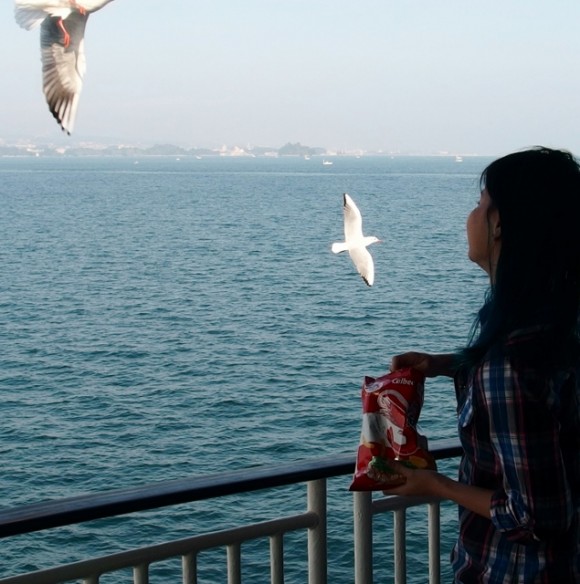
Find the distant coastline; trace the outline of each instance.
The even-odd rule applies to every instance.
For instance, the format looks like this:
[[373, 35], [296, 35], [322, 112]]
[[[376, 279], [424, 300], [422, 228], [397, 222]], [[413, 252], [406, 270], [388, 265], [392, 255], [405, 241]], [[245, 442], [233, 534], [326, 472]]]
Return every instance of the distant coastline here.
[[80, 142], [68, 145], [46, 143], [40, 140], [20, 140], [8, 141], [0, 138], [0, 157], [126, 157], [132, 158], [150, 156], [193, 157], [193, 158], [212, 157], [261, 157], [272, 158], [288, 156], [303, 157], [321, 156], [325, 157], [338, 156], [358, 156], [457, 156], [457, 154], [445, 151], [437, 152], [416, 152], [368, 151], [359, 149], [347, 150], [335, 150], [318, 147], [305, 146], [300, 143], [288, 143], [279, 148], [262, 146], [228, 146], [224, 145], [218, 148], [186, 148], [171, 144], [156, 144], [152, 146], [140, 146], [121, 144], [106, 144], [98, 142]]

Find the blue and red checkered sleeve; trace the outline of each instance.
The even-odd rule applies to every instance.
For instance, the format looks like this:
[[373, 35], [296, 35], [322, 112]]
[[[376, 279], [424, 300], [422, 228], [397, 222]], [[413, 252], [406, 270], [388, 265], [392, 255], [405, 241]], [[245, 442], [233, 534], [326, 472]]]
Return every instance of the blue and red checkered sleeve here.
[[487, 404], [491, 443], [503, 476], [503, 487], [495, 492], [492, 498], [491, 515], [493, 523], [511, 539], [524, 542], [562, 534], [569, 528], [574, 516], [572, 495], [562, 454], [560, 439], [559, 400], [553, 380], [539, 376], [532, 371], [517, 367], [506, 357], [502, 364], [486, 364], [481, 374], [483, 397]]

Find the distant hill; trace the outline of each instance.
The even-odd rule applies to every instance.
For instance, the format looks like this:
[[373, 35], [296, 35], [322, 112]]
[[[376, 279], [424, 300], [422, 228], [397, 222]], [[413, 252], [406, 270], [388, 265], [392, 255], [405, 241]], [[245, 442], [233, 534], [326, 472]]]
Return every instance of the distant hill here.
[[324, 154], [325, 150], [321, 148], [315, 148], [304, 146], [298, 142], [294, 144], [288, 143], [283, 146], [277, 151], [280, 156], [304, 156], [311, 155]]

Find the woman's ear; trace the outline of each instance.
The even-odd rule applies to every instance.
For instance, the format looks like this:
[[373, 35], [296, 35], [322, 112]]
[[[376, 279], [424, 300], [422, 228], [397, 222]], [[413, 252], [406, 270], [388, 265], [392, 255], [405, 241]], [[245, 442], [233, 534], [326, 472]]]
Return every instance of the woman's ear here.
[[489, 219], [490, 230], [491, 236], [493, 240], [501, 240], [501, 223], [499, 213], [497, 209], [493, 209], [490, 214]]

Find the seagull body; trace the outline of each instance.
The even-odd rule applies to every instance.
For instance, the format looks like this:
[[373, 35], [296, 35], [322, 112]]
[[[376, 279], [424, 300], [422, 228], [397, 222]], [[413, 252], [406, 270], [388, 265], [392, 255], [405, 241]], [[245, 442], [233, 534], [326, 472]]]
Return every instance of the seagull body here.
[[364, 236], [362, 229], [362, 217], [360, 212], [356, 205], [350, 196], [344, 193], [344, 224], [345, 242], [332, 243], [331, 251], [338, 254], [347, 250], [357, 270], [367, 285], [372, 287], [374, 280], [374, 265], [372, 257], [366, 247], [371, 244], [380, 241], [376, 236]]
[[97, 11], [112, 0], [69, 0], [15, 0], [15, 20], [23, 28], [30, 30], [40, 25], [41, 29], [41, 54], [43, 81], [43, 89], [49, 109], [63, 130], [70, 135], [73, 129], [86, 67], [84, 47], [84, 33], [89, 14]]

